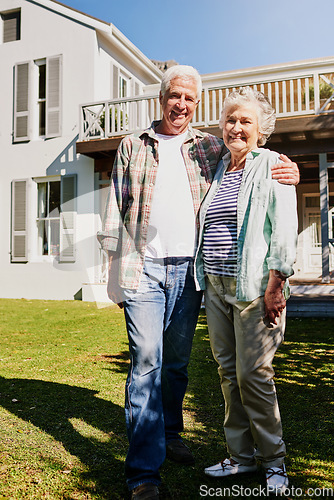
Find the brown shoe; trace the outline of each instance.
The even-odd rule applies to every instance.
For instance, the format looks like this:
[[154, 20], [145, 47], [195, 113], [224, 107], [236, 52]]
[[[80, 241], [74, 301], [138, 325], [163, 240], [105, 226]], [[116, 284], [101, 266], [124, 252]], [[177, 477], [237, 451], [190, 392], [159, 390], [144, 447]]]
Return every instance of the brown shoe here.
[[158, 487], [155, 485], [151, 483], [143, 483], [132, 490], [131, 500], [159, 500], [159, 494]]
[[167, 444], [166, 449], [166, 457], [180, 464], [187, 465], [194, 465], [195, 461], [194, 457], [188, 447], [180, 440], [172, 440]]

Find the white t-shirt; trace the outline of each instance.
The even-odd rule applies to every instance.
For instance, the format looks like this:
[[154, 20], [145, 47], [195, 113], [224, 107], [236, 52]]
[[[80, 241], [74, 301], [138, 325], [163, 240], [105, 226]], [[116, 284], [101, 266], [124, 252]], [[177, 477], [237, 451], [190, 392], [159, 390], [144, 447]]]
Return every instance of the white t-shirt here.
[[146, 255], [155, 258], [161, 258], [171, 256], [194, 256], [196, 239], [196, 225], [193, 201], [188, 177], [181, 150], [181, 146], [188, 132], [179, 135], [171, 136], [156, 134], [159, 142], [158, 152], [159, 158], [159, 163], [153, 197], [148, 232], [148, 242]]

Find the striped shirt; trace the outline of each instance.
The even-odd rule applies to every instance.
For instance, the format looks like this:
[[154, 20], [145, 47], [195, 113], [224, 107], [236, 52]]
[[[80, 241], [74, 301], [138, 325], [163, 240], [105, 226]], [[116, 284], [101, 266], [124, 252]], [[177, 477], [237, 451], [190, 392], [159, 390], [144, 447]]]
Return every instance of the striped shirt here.
[[[105, 214], [102, 232], [98, 233], [98, 238], [104, 250], [114, 252], [119, 264], [119, 275], [115, 277], [120, 287], [134, 289], [138, 287], [143, 268], [148, 239], [148, 231], [154, 188], [159, 165], [158, 142], [155, 133], [155, 127], [159, 124], [155, 122], [145, 131], [127, 136], [122, 141], [117, 152], [113, 168], [110, 189]], [[200, 205], [212, 182], [218, 162], [221, 158], [224, 145], [222, 140], [217, 137], [189, 127], [187, 136], [182, 146], [182, 153], [189, 182], [195, 214], [197, 216]], [[178, 178], [174, 178], [174, 183], [178, 183]]]
[[210, 205], [207, 211], [205, 220], [203, 246], [204, 269], [207, 274], [222, 276], [236, 277], [237, 273], [237, 200], [243, 173], [243, 169], [238, 171], [226, 172], [220, 187]]

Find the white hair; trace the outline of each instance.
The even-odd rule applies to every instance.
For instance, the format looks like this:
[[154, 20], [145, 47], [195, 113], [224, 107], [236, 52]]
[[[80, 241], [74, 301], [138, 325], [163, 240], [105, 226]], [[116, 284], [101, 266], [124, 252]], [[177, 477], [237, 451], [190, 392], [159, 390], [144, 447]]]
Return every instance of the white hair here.
[[263, 93], [253, 89], [249, 87], [242, 87], [230, 93], [224, 101], [221, 117], [219, 122], [219, 126], [222, 130], [224, 123], [227, 110], [231, 107], [239, 106], [252, 103], [256, 105], [258, 118], [259, 131], [261, 135], [258, 140], [258, 146], [263, 146], [274, 131], [276, 119], [275, 111], [267, 97]]
[[184, 80], [192, 81], [196, 84], [197, 90], [197, 98], [199, 101], [201, 97], [202, 87], [202, 81], [200, 76], [197, 70], [191, 66], [183, 65], [174, 65], [169, 68], [164, 74], [162, 78], [160, 90], [162, 96], [164, 96], [166, 92], [170, 87], [171, 80], [175, 78], [180, 78]]

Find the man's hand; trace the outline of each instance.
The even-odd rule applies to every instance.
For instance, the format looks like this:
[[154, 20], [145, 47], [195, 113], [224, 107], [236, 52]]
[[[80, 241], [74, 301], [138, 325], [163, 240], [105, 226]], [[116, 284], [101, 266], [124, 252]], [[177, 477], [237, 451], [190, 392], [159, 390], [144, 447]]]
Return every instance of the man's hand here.
[[281, 153], [280, 158], [284, 163], [275, 164], [272, 168], [272, 178], [283, 184], [296, 185], [300, 182], [300, 175], [299, 170], [297, 164], [293, 162], [285, 155]]
[[123, 304], [122, 300], [124, 296], [123, 291], [118, 285], [119, 265], [119, 260], [113, 252], [108, 251], [108, 281], [107, 290], [109, 299], [118, 305], [119, 308], [123, 309]]
[[286, 300], [285, 300], [282, 292], [284, 284], [285, 279], [281, 276], [279, 272], [275, 270], [270, 270], [268, 285], [267, 286], [264, 297], [265, 313], [264, 321], [267, 326], [272, 327], [277, 324], [276, 320], [284, 309], [286, 305]]

